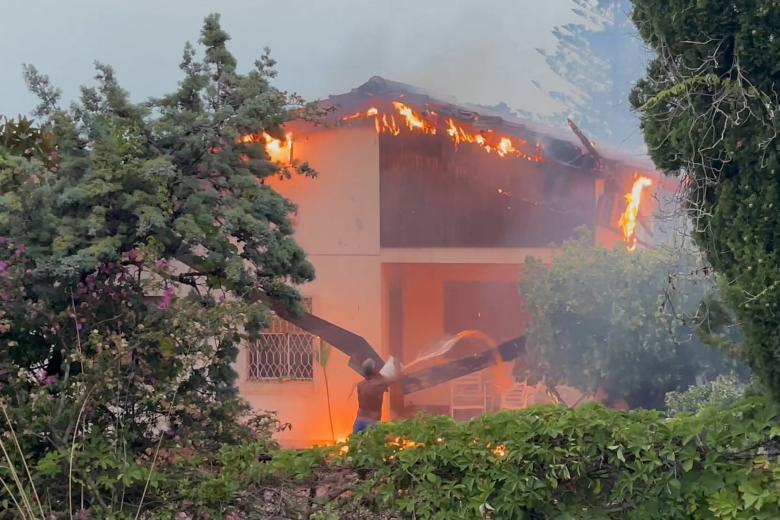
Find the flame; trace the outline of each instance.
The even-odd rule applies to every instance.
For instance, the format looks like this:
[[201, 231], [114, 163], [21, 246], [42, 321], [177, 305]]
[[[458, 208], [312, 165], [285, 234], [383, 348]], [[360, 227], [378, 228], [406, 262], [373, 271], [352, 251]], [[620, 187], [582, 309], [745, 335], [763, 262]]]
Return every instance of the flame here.
[[287, 133], [283, 141], [273, 137], [265, 131], [260, 132], [262, 133], [245, 134], [239, 137], [237, 141], [241, 144], [264, 144], [267, 153], [272, 161], [284, 164], [291, 162], [292, 156], [292, 148], [293, 144], [292, 133]]
[[529, 152], [527, 142], [516, 137], [498, 135], [491, 130], [483, 131], [475, 129], [465, 123], [456, 122], [453, 118], [448, 118], [441, 123], [437, 112], [430, 110], [423, 112], [416, 111], [407, 105], [399, 101], [393, 101], [392, 105], [395, 111], [387, 113], [381, 111], [376, 107], [372, 107], [364, 111], [358, 111], [350, 115], [342, 117], [343, 122], [373, 117], [376, 131], [380, 134], [386, 133], [397, 137], [405, 126], [410, 132], [431, 135], [445, 134], [456, 147], [462, 144], [472, 144], [477, 146], [487, 153], [495, 153], [501, 158], [510, 157], [519, 158], [532, 162], [543, 162], [542, 146], [538, 144]]
[[503, 136], [500, 140], [498, 148], [497, 153], [502, 157], [515, 152], [515, 150], [510, 139]]
[[400, 135], [400, 129], [397, 124], [394, 115], [382, 114], [381, 118], [377, 115], [375, 121], [375, 127], [378, 133], [383, 133], [387, 132], [394, 136]]
[[265, 141], [265, 149], [271, 159], [276, 162], [285, 163], [290, 162], [292, 150], [292, 133], [286, 133], [284, 142], [271, 136], [265, 132], [263, 132], [263, 137]]
[[436, 127], [427, 122], [418, 114], [405, 104], [394, 100], [393, 105], [398, 112], [404, 119], [408, 128], [411, 130], [418, 130], [424, 133], [434, 135], [436, 134]]
[[[342, 117], [342, 120], [346, 121], [350, 120], [357, 119], [364, 116], [364, 112], [358, 111], [350, 115]], [[373, 116], [378, 114], [378, 109], [375, 107], [370, 107], [365, 113], [365, 117]]]
[[634, 182], [631, 191], [625, 194], [627, 205], [625, 210], [619, 220], [619, 226], [622, 228], [624, 240], [628, 251], [634, 251], [637, 245], [636, 228], [642, 192], [644, 188], [652, 186], [652, 181], [649, 177], [639, 176]]
[[507, 454], [507, 450], [505, 446], [501, 444], [494, 446], [494, 448], [490, 451], [492, 451], [493, 455], [499, 458], [504, 458]]
[[423, 444], [409, 439], [405, 439], [401, 437], [389, 437], [387, 443], [388, 445], [393, 446], [399, 449], [399, 451], [404, 449], [415, 448], [424, 446]]

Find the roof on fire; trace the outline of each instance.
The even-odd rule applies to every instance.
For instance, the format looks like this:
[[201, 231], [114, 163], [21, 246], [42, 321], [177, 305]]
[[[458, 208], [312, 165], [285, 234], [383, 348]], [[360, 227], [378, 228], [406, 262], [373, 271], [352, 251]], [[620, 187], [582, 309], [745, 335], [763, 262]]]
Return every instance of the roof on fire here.
[[[469, 122], [477, 128], [492, 129], [519, 136], [527, 140], [534, 139], [547, 144], [547, 149], [553, 143], [561, 156], [583, 155], [582, 145], [573, 133], [566, 128], [555, 128], [509, 114], [495, 111], [485, 107], [460, 102], [451, 96], [438, 94], [418, 87], [374, 76], [365, 83], [347, 93], [329, 96], [327, 103], [337, 108], [339, 112], [350, 113], [363, 109], [365, 105], [378, 97], [396, 99], [402, 98], [408, 100], [412, 105], [423, 106], [444, 115]], [[646, 157], [639, 157], [599, 147], [598, 152], [605, 160], [617, 162], [624, 166], [649, 171], [655, 170], [652, 164]]]

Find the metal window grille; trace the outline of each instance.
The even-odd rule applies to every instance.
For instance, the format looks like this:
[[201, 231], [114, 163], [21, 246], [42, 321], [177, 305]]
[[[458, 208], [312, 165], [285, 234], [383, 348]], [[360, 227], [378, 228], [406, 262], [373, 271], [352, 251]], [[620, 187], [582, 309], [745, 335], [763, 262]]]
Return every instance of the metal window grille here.
[[[292, 380], [305, 381], [313, 379], [313, 374], [315, 343], [315, 337], [292, 324], [274, 315], [266, 332], [260, 334], [259, 338], [249, 347], [249, 379], [262, 381], [283, 380]], [[311, 313], [311, 298], [304, 298], [304, 307]]]

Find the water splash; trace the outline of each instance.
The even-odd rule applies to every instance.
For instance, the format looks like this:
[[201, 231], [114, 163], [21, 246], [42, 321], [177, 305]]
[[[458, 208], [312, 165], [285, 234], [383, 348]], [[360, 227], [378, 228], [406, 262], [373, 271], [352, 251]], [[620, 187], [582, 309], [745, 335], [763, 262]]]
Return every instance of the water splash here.
[[433, 348], [417, 357], [417, 358], [405, 366], [407, 370], [416, 365], [438, 358], [445, 358], [456, 347], [464, 340], [473, 340], [481, 343], [483, 347], [479, 351], [495, 348], [496, 342], [486, 334], [477, 330], [464, 330], [451, 337], [437, 343]]

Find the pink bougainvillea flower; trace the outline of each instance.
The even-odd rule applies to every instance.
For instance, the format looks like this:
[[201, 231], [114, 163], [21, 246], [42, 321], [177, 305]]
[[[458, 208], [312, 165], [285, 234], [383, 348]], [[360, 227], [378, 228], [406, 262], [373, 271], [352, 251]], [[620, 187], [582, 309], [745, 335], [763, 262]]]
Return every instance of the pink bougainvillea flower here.
[[159, 269], [166, 269], [168, 266], [168, 262], [163, 259], [159, 259], [155, 261], [155, 267]]
[[34, 373], [35, 378], [40, 385], [51, 385], [57, 383], [57, 376], [53, 375], [47, 375], [45, 369], [37, 369]]
[[158, 306], [159, 309], [162, 310], [166, 309], [170, 304], [172, 299], [173, 293], [173, 289], [171, 286], [167, 286], [163, 292], [162, 298]]

